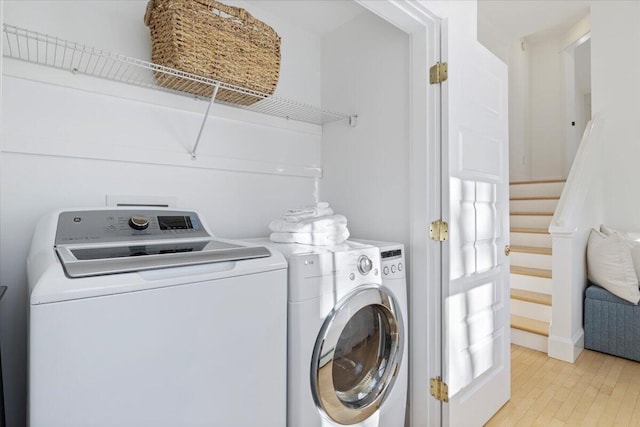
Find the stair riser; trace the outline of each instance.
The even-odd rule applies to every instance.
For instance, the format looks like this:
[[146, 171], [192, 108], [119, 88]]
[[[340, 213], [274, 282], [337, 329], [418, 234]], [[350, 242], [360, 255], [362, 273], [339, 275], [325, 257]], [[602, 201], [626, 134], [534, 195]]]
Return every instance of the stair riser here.
[[511, 314], [547, 322], [551, 322], [551, 308], [550, 306], [524, 301], [513, 299], [511, 299]]
[[514, 274], [510, 274], [510, 287], [516, 289], [520, 289], [529, 291], [536, 292], [551, 294], [552, 292], [552, 279], [524, 275]]
[[554, 199], [550, 200], [514, 200], [510, 201], [510, 212], [554, 212], [558, 201]]
[[529, 348], [546, 353], [548, 352], [548, 339], [547, 337], [516, 329], [511, 328], [511, 342], [518, 345]]
[[550, 234], [524, 233], [520, 233], [510, 232], [510, 245], [515, 246], [532, 246], [537, 247], [552, 248], [552, 240]]
[[548, 255], [534, 254], [519, 252], [512, 251], [510, 255], [510, 264], [512, 265], [535, 268], [551, 270], [552, 268], [552, 256]]
[[547, 183], [525, 184], [510, 185], [510, 198], [536, 197], [558, 197], [560, 196], [564, 186], [564, 182], [558, 182], [556, 183]]
[[510, 215], [510, 226], [520, 228], [531, 228], [548, 229], [551, 222], [552, 216], [548, 216], [546, 215], [542, 216], [532, 215], [533, 216], [525, 215]]

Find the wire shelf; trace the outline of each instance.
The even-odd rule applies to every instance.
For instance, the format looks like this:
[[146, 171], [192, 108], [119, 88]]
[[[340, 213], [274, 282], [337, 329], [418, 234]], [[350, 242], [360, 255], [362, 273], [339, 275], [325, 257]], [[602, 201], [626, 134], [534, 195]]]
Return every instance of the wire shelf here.
[[[4, 47], [3, 56], [77, 73], [138, 86], [160, 90], [187, 96], [210, 100], [209, 97], [197, 96], [187, 92], [191, 89], [199, 88], [205, 85], [210, 87], [213, 95], [222, 89], [228, 94], [232, 94], [228, 99], [233, 99], [233, 93], [238, 95], [238, 99], [244, 99], [248, 96], [259, 100], [251, 105], [245, 105], [214, 99], [213, 103], [228, 105], [241, 109], [283, 118], [319, 125], [347, 119], [351, 123], [355, 123], [355, 116], [329, 111], [303, 103], [254, 91], [156, 64], [150, 62], [95, 48], [3, 23], [4, 36], [3, 41]], [[162, 80], [171, 83], [167, 86], [159, 86], [157, 80]]]

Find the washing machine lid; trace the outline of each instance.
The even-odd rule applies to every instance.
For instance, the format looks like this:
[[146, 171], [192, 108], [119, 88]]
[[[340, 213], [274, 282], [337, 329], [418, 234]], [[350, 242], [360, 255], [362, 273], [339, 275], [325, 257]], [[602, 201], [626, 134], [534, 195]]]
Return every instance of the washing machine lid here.
[[56, 245], [56, 252], [60, 259], [66, 275], [71, 278], [75, 278], [141, 271], [162, 268], [176, 267], [201, 264], [236, 261], [266, 257], [271, 255], [270, 251], [264, 247], [254, 247], [213, 240], [176, 240], [172, 241], [132, 242], [127, 244], [117, 245]]
[[211, 235], [197, 213], [191, 210], [142, 208], [133, 207], [121, 209], [96, 209], [63, 211], [58, 214], [54, 247], [67, 276], [73, 278], [105, 275], [163, 268], [235, 261], [266, 257], [272, 255], [267, 248], [221, 241]]

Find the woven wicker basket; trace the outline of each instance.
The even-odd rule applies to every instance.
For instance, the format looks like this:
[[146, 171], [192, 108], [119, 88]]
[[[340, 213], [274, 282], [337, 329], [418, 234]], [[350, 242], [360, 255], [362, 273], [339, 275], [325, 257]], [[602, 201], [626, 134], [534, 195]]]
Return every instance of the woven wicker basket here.
[[[145, 24], [149, 27], [152, 41], [152, 62], [186, 72], [227, 83], [261, 93], [272, 94], [275, 90], [278, 81], [280, 68], [280, 37], [271, 27], [251, 16], [246, 10], [222, 4], [214, 0], [149, 0], [145, 16]], [[212, 95], [213, 87], [202, 83], [186, 83], [180, 78], [157, 72], [156, 79], [159, 85], [207, 97]], [[232, 91], [227, 89], [220, 89], [215, 99], [242, 105], [250, 105], [263, 98]]]

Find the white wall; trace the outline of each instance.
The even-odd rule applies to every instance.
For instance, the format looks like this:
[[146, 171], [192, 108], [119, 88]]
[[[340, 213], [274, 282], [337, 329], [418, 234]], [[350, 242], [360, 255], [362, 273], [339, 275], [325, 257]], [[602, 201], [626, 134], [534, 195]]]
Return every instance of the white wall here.
[[509, 60], [511, 45], [513, 42], [512, 38], [500, 30], [500, 28], [487, 21], [485, 17], [478, 15], [477, 40], [484, 46], [505, 63], [509, 64]]
[[573, 72], [574, 87], [573, 92], [573, 100], [568, 111], [574, 114], [567, 119], [575, 122], [575, 126], [569, 127], [568, 140], [566, 146], [565, 163], [565, 167], [568, 172], [570, 169], [584, 132], [586, 125], [591, 118], [589, 114], [588, 102], [590, 102], [591, 90], [591, 68], [590, 39], [574, 48], [573, 55], [566, 54], [569, 60], [572, 55], [574, 61]]
[[[585, 113], [585, 100], [584, 95], [590, 86], [590, 58], [585, 57], [584, 52], [589, 44], [590, 16], [587, 15], [566, 31], [561, 40], [562, 48], [561, 56], [564, 73], [565, 112], [566, 120], [564, 125], [565, 133], [564, 164], [565, 176], [569, 173], [582, 138], [587, 121]], [[575, 125], [570, 124], [575, 121]]]
[[530, 100], [530, 60], [529, 49], [526, 42], [520, 40], [516, 40], [508, 46], [509, 88], [509, 172], [511, 182], [525, 181], [531, 178], [531, 123]]
[[591, 16], [587, 15], [569, 27], [556, 29], [546, 34], [528, 37], [526, 45], [532, 50], [529, 57], [530, 67], [530, 81], [529, 85], [531, 114], [530, 121], [530, 150], [531, 156], [530, 175], [532, 179], [543, 179], [566, 178], [572, 163], [582, 131], [577, 130], [577, 126], [571, 126], [571, 122], [581, 120], [575, 116], [575, 91], [572, 86], [575, 79], [573, 60], [573, 51], [568, 51], [577, 41], [589, 32]]
[[530, 117], [531, 165], [531, 179], [542, 179], [561, 178], [565, 177], [564, 168], [565, 123], [564, 80], [561, 52], [562, 47], [560, 37], [553, 36], [528, 42], [530, 71]]
[[[79, 206], [104, 206], [106, 194], [176, 197], [178, 206], [199, 209], [216, 235], [230, 238], [266, 235], [268, 222], [280, 215], [284, 208], [306, 205], [315, 201], [320, 172], [320, 127], [291, 124], [279, 119], [265, 120], [255, 115], [236, 113], [225, 107], [214, 107], [215, 116], [209, 119], [200, 145], [198, 160], [192, 161], [188, 154], [199, 128], [206, 103], [189, 98], [121, 85], [11, 60], [3, 60], [2, 141], [0, 159], [0, 282], [10, 288], [3, 301], [0, 320], [8, 423], [11, 427], [25, 425], [26, 375], [26, 316], [27, 294], [25, 260], [35, 221], [50, 209]], [[146, 1], [44, 2], [4, 2], [5, 22], [134, 56], [148, 59], [150, 46], [148, 32], [142, 20]], [[277, 94], [317, 105], [320, 100], [320, 38], [254, 8], [252, 14], [271, 24], [283, 38], [281, 78]]]
[[530, 35], [520, 40], [511, 39], [489, 24], [480, 22], [478, 28], [478, 40], [509, 65], [510, 141], [510, 181], [519, 181], [533, 179], [565, 178], [567, 174], [577, 147], [572, 141], [572, 128], [569, 123], [575, 119], [568, 117], [566, 78], [567, 66], [564, 49], [589, 32], [591, 18], [587, 15], [569, 27], [561, 27], [539, 34]]
[[323, 39], [323, 81], [322, 88], [323, 104], [347, 111], [358, 111], [358, 126], [352, 129], [336, 126], [326, 126], [322, 143], [323, 175], [320, 188], [322, 199], [331, 200], [335, 209], [348, 217], [351, 235], [361, 238], [402, 242], [409, 248], [409, 38], [405, 33], [368, 13], [344, 26]]
[[633, 189], [636, 183], [640, 181], [640, 97], [640, 55], [636, 54], [640, 51], [640, 2], [609, 1], [607, 2], [593, 2], [592, 7], [591, 53], [592, 57], [592, 108], [594, 117], [601, 117], [605, 120], [603, 132], [605, 148], [601, 166], [605, 174], [605, 220], [612, 226], [620, 228], [640, 229], [640, 197]]

